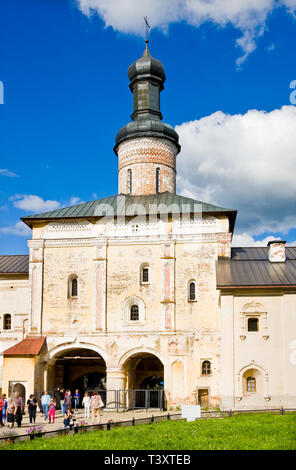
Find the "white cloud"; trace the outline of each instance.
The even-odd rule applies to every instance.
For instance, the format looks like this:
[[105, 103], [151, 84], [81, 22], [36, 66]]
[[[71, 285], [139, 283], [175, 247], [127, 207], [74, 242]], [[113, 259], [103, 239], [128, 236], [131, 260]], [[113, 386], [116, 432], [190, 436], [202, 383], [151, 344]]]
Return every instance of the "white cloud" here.
[[247, 233], [243, 233], [241, 234], [234, 234], [232, 241], [232, 246], [235, 247], [246, 247], [259, 246], [257, 247], [267, 246], [267, 245], [269, 241], [277, 240], [280, 239], [273, 236], [268, 236], [263, 239], [259, 240], [255, 240], [252, 236]]
[[251, 110], [245, 114], [229, 115], [219, 111], [209, 116], [190, 122], [186, 122], [175, 128], [180, 136], [182, 151], [177, 160], [177, 188], [183, 195], [230, 208], [239, 209], [237, 224], [238, 232], [253, 235], [279, 232], [286, 233], [292, 228], [296, 228], [296, 186], [295, 182], [296, 172], [295, 150], [296, 146], [296, 106], [284, 106], [270, 112]]
[[68, 203], [64, 206], [67, 207], [68, 205], [73, 206], [71, 205], [75, 205], [83, 203], [83, 202], [79, 197], [73, 196], [70, 199], [69, 203]]
[[[247, 233], [242, 233], [240, 234], [234, 234], [232, 241], [232, 246], [235, 247], [260, 247], [264, 246], [266, 247], [269, 241], [279, 240], [281, 238], [272, 236], [268, 236], [260, 240], [255, 240], [252, 236]], [[287, 246], [296, 246], [296, 241], [292, 242], [287, 243]]]
[[0, 175], [10, 177], [17, 177], [19, 176], [15, 173], [7, 169], [0, 169]]
[[0, 228], [0, 232], [1, 232], [5, 234], [13, 234], [13, 235], [29, 237], [31, 236], [31, 229], [26, 225], [23, 222], [19, 221], [21, 222], [17, 222], [14, 226], [9, 226]]
[[143, 35], [144, 31], [143, 22], [143, 17], [148, 15], [151, 26], [166, 31], [171, 23], [184, 21], [198, 28], [202, 23], [211, 22], [222, 27], [228, 24], [241, 31], [242, 35], [237, 41], [237, 45], [242, 48], [243, 54], [237, 61], [238, 67], [256, 47], [256, 40], [264, 33], [266, 20], [269, 14], [276, 8], [285, 7], [289, 13], [293, 14], [296, 9], [296, 0], [210, 0], [152, 0], [148, 1], [143, 0], [91, 0], [75, 0], [84, 15], [90, 16], [96, 12], [103, 20], [106, 26], [122, 32]]
[[16, 208], [31, 212], [35, 212], [48, 211], [56, 209], [61, 206], [60, 202], [53, 200], [46, 200], [36, 195], [16, 195], [9, 199], [14, 200], [13, 204]]

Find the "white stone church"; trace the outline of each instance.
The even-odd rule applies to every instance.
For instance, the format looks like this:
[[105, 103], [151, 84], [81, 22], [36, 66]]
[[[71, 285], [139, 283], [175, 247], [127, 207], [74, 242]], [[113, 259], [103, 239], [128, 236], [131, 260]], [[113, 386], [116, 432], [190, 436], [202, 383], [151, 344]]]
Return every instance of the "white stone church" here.
[[[176, 158], [180, 151], [179, 138], [173, 127], [163, 122], [160, 110], [160, 95], [166, 79], [162, 63], [151, 56], [147, 44], [143, 56], [131, 65], [128, 70], [134, 107], [131, 121], [117, 133], [114, 151], [118, 158], [118, 195], [23, 218], [23, 222], [32, 229], [32, 238], [28, 241], [29, 255], [0, 256], [0, 385], [3, 393], [10, 394], [17, 389], [24, 396], [61, 387], [84, 390], [107, 389], [106, 401], [112, 401], [115, 391], [120, 391], [120, 406], [129, 407], [131, 394], [124, 391], [163, 390], [163, 396], [149, 406], [161, 407], [163, 398], [166, 407], [176, 407], [183, 403], [199, 403], [204, 407], [227, 409], [259, 409], [281, 407], [296, 407], [296, 248], [286, 247], [284, 241], [274, 242], [263, 248], [230, 248], [237, 211], [176, 195]], [[140, 393], [133, 406], [143, 406]]]

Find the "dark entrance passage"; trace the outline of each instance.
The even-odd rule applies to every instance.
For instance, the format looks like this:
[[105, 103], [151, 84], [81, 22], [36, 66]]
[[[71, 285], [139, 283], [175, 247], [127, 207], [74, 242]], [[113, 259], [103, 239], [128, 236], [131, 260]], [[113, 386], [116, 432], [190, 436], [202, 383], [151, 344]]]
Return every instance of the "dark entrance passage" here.
[[54, 368], [54, 389], [61, 388], [69, 389], [73, 392], [77, 389], [79, 389], [81, 398], [85, 391], [89, 391], [97, 389], [106, 389], [106, 367], [105, 362], [101, 356], [95, 351], [87, 349], [73, 349], [64, 351], [57, 356]]
[[78, 389], [85, 392], [90, 392], [94, 390], [105, 390], [106, 388], [106, 374], [104, 374], [95, 372], [93, 373], [85, 374], [73, 382], [72, 386], [73, 390]]
[[128, 380], [128, 391], [129, 397], [128, 402], [130, 408], [163, 408], [164, 372], [163, 363], [154, 355], [147, 353], [138, 353], [128, 359], [126, 365]]

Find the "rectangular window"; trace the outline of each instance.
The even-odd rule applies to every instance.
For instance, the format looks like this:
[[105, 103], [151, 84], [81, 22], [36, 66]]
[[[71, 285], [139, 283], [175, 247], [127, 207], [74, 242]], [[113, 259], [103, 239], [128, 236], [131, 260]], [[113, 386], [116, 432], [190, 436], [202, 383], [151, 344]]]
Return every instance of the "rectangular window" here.
[[149, 269], [147, 268], [143, 268], [142, 277], [142, 282], [149, 282]]
[[6, 330], [10, 330], [11, 328], [11, 315], [9, 314], [5, 314], [3, 320], [3, 329]]

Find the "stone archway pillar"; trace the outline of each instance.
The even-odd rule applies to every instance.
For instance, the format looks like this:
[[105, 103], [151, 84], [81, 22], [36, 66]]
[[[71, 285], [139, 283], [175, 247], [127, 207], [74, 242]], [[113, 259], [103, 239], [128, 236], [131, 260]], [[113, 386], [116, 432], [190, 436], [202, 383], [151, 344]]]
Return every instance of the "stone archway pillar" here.
[[125, 394], [126, 382], [127, 376], [125, 371], [121, 368], [106, 368], [106, 387], [107, 391], [106, 398], [106, 406], [111, 402], [113, 407], [113, 402], [118, 401], [120, 402], [120, 406], [126, 406], [126, 392]]

